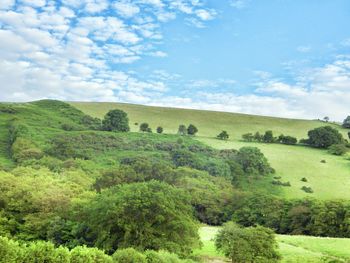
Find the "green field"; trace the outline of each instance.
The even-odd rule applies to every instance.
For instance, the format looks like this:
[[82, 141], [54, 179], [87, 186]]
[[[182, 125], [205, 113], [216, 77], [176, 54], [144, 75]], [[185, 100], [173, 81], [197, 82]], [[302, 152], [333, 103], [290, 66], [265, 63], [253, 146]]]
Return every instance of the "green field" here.
[[[304, 236], [277, 235], [277, 239], [279, 244], [279, 250], [282, 256], [282, 262], [306, 263], [326, 262], [322, 259], [332, 260], [339, 260], [337, 262], [349, 262], [350, 258], [350, 239], [334, 238], [324, 238]], [[213, 227], [205, 226], [200, 228], [200, 234], [203, 246], [200, 250], [195, 251], [195, 254], [200, 256], [208, 262], [216, 262], [213, 260], [220, 260], [225, 261], [224, 256], [216, 251], [213, 239], [220, 228], [218, 227]]]
[[[164, 127], [166, 133], [176, 133], [179, 124], [185, 124], [194, 123], [199, 129], [197, 139], [216, 148], [238, 148], [249, 145], [259, 147], [265, 154], [276, 171], [276, 176], [281, 176], [281, 181], [291, 183], [291, 187], [272, 186], [272, 176], [259, 180], [254, 180], [246, 186], [257, 191], [265, 191], [277, 194], [286, 198], [299, 198], [310, 196], [321, 199], [328, 199], [341, 198], [350, 199], [350, 162], [344, 157], [331, 156], [327, 151], [300, 146], [291, 146], [275, 144], [247, 143], [240, 141], [242, 134], [249, 132], [273, 130], [275, 135], [282, 133], [300, 138], [305, 138], [308, 130], [326, 124], [323, 122], [317, 121], [286, 119], [229, 113], [206, 111], [153, 107], [137, 105], [113, 103], [71, 103], [86, 113], [101, 118], [109, 109], [118, 108], [125, 110], [129, 116], [132, 130], [137, 132], [138, 126], [133, 123], [148, 122], [154, 129], [159, 125]], [[230, 140], [226, 142], [213, 138], [222, 130], [227, 130], [230, 135]], [[314, 194], [308, 194], [299, 189], [304, 185], [313, 188]], [[341, 130], [345, 137], [347, 131], [338, 125], [333, 125]], [[309, 181], [306, 183], [299, 181], [304, 177]], [[324, 159], [327, 163], [320, 163]]]

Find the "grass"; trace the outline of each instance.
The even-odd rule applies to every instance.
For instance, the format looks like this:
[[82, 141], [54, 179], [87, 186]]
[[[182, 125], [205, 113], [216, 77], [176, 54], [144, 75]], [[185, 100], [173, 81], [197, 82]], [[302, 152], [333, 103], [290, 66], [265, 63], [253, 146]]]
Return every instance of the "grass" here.
[[[308, 130], [325, 125], [325, 123], [317, 120], [305, 120], [278, 118], [243, 114], [197, 110], [157, 107], [130, 104], [116, 103], [82, 102], [71, 102], [71, 104], [86, 113], [94, 117], [102, 118], [109, 110], [117, 108], [126, 111], [130, 119], [131, 127], [132, 131], [138, 131], [138, 126], [133, 123], [148, 122], [154, 131], [157, 126], [163, 126], [165, 133], [176, 133], [178, 128], [179, 124], [195, 124], [199, 129], [198, 136], [215, 137], [220, 131], [225, 130], [229, 133], [232, 139], [239, 140], [242, 134], [250, 132], [264, 132], [271, 129], [277, 135], [282, 134], [295, 136], [300, 139], [306, 137]], [[339, 125], [329, 124], [340, 129], [346, 137], [346, 129], [341, 129]]]
[[[281, 176], [281, 181], [291, 183], [291, 187], [272, 186], [272, 176], [259, 180], [254, 180], [248, 184], [242, 185], [256, 191], [264, 191], [288, 198], [301, 198], [310, 196], [321, 199], [332, 199], [339, 198], [350, 199], [350, 172], [350, 162], [343, 157], [331, 156], [327, 151], [300, 146], [291, 146], [275, 144], [247, 143], [240, 141], [242, 134], [249, 132], [272, 130], [276, 136], [281, 133], [299, 138], [305, 138], [308, 130], [327, 124], [320, 121], [276, 118], [241, 114], [206, 111], [153, 107], [138, 105], [114, 103], [92, 103], [76, 102], [70, 103], [84, 112], [93, 116], [102, 118], [109, 109], [119, 108], [126, 111], [130, 119], [131, 131], [137, 131], [139, 126], [134, 123], [148, 122], [154, 130], [159, 125], [163, 127], [166, 133], [176, 133], [179, 123], [187, 124], [192, 123], [200, 129], [196, 138], [210, 146], [221, 149], [226, 148], [239, 148], [243, 146], [255, 146], [261, 149], [277, 172], [275, 176]], [[213, 138], [222, 130], [227, 130], [230, 135], [230, 140], [226, 142]], [[301, 190], [302, 185], [313, 188], [314, 194], [308, 194]], [[346, 137], [347, 131], [338, 125], [330, 124], [338, 128]], [[301, 182], [302, 177], [307, 178], [307, 183]], [[326, 163], [321, 163], [321, 160], [326, 160]]]
[[[330, 259], [339, 260], [336, 262], [349, 262], [350, 258], [350, 239], [338, 238], [325, 238], [305, 236], [276, 235], [279, 246], [279, 251], [282, 256], [282, 262], [305, 263], [309, 263], [324, 262], [323, 259], [332, 260]], [[224, 256], [220, 253], [216, 251], [213, 239], [220, 227], [204, 226], [200, 228], [199, 232], [203, 245], [201, 249], [195, 251], [194, 254], [200, 256], [205, 259], [224, 259]]]

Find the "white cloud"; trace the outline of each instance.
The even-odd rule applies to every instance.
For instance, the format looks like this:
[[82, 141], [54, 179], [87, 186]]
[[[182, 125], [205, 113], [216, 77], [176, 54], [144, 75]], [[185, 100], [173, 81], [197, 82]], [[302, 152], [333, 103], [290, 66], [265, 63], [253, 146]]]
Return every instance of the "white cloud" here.
[[167, 53], [166, 53], [162, 51], [157, 51], [153, 52], [151, 52], [148, 54], [155, 57], [159, 57], [163, 58], [168, 56]]
[[44, 7], [46, 4], [46, 0], [20, 0], [22, 3], [30, 6], [37, 7]]
[[14, 5], [15, 1], [16, 0], [4, 0], [0, 1], [0, 10], [3, 9], [9, 9]]
[[311, 47], [309, 46], [299, 46], [298, 48], [297, 46], [297, 51], [303, 53], [307, 53], [311, 51]]
[[214, 19], [216, 14], [217, 13], [213, 10], [210, 10], [200, 9], [195, 11], [196, 14], [200, 19], [205, 21]]
[[126, 2], [118, 1], [114, 3], [114, 7], [118, 13], [119, 14], [125, 17], [131, 17], [139, 13], [140, 12], [140, 8], [136, 5], [130, 2]]
[[249, 4], [251, 0], [231, 0], [230, 3], [231, 6], [237, 9], [241, 9], [246, 8]]

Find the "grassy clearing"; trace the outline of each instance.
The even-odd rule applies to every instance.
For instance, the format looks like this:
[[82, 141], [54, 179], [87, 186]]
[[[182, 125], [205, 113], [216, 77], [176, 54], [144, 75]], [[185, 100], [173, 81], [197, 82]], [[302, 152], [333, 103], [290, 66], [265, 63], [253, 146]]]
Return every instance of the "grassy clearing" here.
[[[307, 147], [282, 145], [278, 144], [272, 144], [250, 143], [235, 141], [227, 141], [227, 142], [209, 138], [200, 138], [200, 141], [216, 148], [239, 148], [243, 146], [255, 146], [260, 148], [267, 157], [271, 164], [277, 171], [274, 176], [281, 176], [281, 181], [285, 182], [290, 181], [291, 187], [274, 186], [271, 184], [272, 176], [260, 180], [252, 181], [247, 187], [253, 188], [257, 191], [263, 189], [269, 192], [276, 192], [276, 187], [279, 189], [278, 194], [287, 198], [300, 198], [308, 196], [323, 199], [330, 199], [341, 198], [350, 199], [350, 192], [347, 190], [350, 189], [350, 162], [343, 157], [338, 157], [330, 154], [326, 151]], [[304, 185], [309, 186], [314, 190], [314, 194], [308, 194], [299, 189]], [[302, 182], [301, 178], [306, 177], [308, 182]], [[326, 163], [321, 163], [321, 160], [326, 160]]]
[[[83, 103], [77, 102], [72, 104], [86, 113], [98, 117], [103, 117], [108, 110], [115, 108], [123, 109], [128, 113], [132, 130], [137, 132], [138, 126], [134, 123], [148, 122], [154, 130], [159, 125], [164, 127], [166, 133], [176, 133], [179, 123], [189, 124], [193, 122], [199, 129], [197, 139], [215, 148], [239, 148], [243, 146], [255, 146], [261, 149], [267, 157], [277, 172], [275, 176], [280, 176], [283, 182], [290, 181], [291, 187], [272, 186], [272, 176], [268, 177], [263, 180], [255, 180], [245, 186], [256, 191], [263, 191], [289, 198], [299, 198], [310, 196], [321, 199], [328, 199], [341, 198], [350, 199], [350, 162], [344, 158], [330, 155], [327, 151], [300, 146], [291, 146], [275, 144], [247, 143], [240, 141], [242, 134], [249, 132], [273, 130], [275, 135], [282, 133], [300, 138], [305, 138], [309, 129], [325, 125], [325, 123], [318, 121], [287, 119], [229, 113], [154, 107], [138, 105], [112, 103]], [[225, 142], [214, 139], [220, 130], [227, 130], [230, 135], [230, 140]], [[308, 194], [300, 189], [304, 185], [309, 186], [314, 190], [314, 194]], [[334, 125], [346, 136], [347, 130], [343, 129], [338, 125]], [[307, 184], [299, 180], [304, 177], [308, 179]], [[321, 160], [327, 160], [324, 165]]]
[[[334, 238], [324, 238], [304, 236], [300, 236], [278, 235], [277, 238], [279, 245], [279, 250], [283, 258], [281, 262], [306, 263], [324, 262], [323, 259], [337, 259], [337, 262], [349, 262], [350, 258], [350, 239]], [[199, 250], [195, 251], [195, 254], [207, 259], [224, 259], [224, 256], [216, 251], [213, 239], [220, 227], [215, 227], [205, 226], [200, 228], [200, 236], [204, 246]]]

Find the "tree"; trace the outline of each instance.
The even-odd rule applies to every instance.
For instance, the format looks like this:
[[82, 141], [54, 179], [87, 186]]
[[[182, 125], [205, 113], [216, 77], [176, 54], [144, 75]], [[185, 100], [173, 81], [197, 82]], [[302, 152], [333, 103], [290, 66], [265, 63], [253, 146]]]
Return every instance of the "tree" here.
[[343, 125], [341, 125], [345, 128], [350, 128], [350, 116], [346, 116], [348, 117], [343, 121]]
[[263, 142], [268, 143], [273, 143], [274, 141], [273, 133], [270, 129], [268, 132], [267, 130], [263, 136]]
[[284, 136], [283, 134], [278, 137], [278, 142], [283, 143], [281, 144], [294, 145], [297, 143], [297, 139], [294, 137], [286, 135], [288, 136]]
[[229, 135], [226, 131], [222, 131], [218, 136], [217, 134], [217, 138], [221, 140], [228, 140], [229, 136]]
[[324, 121], [328, 123], [330, 119], [328, 116], [325, 116], [323, 119]]
[[185, 125], [179, 125], [178, 132], [179, 135], [186, 135], [187, 133], [187, 129]]
[[195, 135], [198, 131], [197, 127], [192, 124], [190, 124], [187, 129], [187, 133], [190, 135]]
[[140, 131], [143, 132], [149, 132], [149, 130], [150, 128], [148, 123], [142, 123], [140, 126]]
[[117, 109], [110, 111], [106, 114], [102, 123], [103, 130], [110, 131], [114, 131], [127, 132], [130, 130], [129, 125], [129, 120], [127, 115], [124, 111]]
[[350, 132], [348, 132], [348, 136], [350, 140]]
[[327, 148], [332, 145], [335, 144], [339, 144], [343, 142], [343, 138], [340, 132], [336, 129], [330, 126], [324, 126], [322, 127], [316, 128], [308, 132], [308, 137], [309, 137], [306, 142], [310, 145], [319, 148]]
[[266, 175], [274, 171], [269, 164], [268, 161], [264, 155], [258, 148], [254, 147], [242, 147], [237, 154], [237, 159], [238, 163], [242, 166], [244, 172], [249, 174], [262, 175]]
[[277, 252], [278, 244], [275, 238], [275, 235], [272, 230], [260, 226], [256, 227], [242, 228], [231, 222], [225, 224], [221, 230], [218, 233], [215, 239], [215, 245], [218, 250], [224, 253], [226, 257], [230, 258], [232, 262], [240, 263], [253, 262], [259, 263], [260, 262], [278, 262], [281, 258], [280, 254]]
[[159, 128], [158, 126], [156, 130], [158, 134], [162, 134], [163, 132], [163, 128], [159, 126]]
[[254, 135], [251, 133], [245, 133], [247, 134], [243, 134], [242, 137], [243, 140], [248, 142], [252, 142], [254, 139]]
[[263, 139], [263, 135], [262, 135], [258, 132], [257, 131], [254, 135], [254, 140], [258, 142], [261, 142]]
[[77, 220], [82, 220], [92, 232], [93, 242], [94, 246], [101, 248], [111, 253], [118, 249], [123, 248], [132, 247], [138, 250], [144, 250], [148, 249], [157, 250], [165, 249], [183, 256], [190, 255], [192, 248], [199, 246], [198, 226], [193, 217], [193, 213], [188, 196], [181, 191], [165, 183], [154, 181], [149, 182], [125, 184], [108, 189], [103, 191], [84, 206], [81, 214], [77, 215]]

